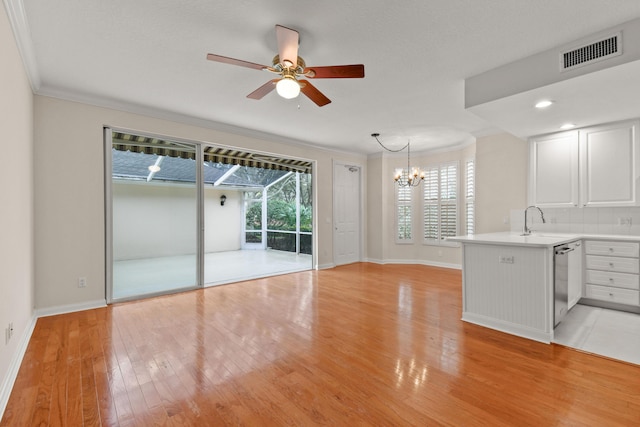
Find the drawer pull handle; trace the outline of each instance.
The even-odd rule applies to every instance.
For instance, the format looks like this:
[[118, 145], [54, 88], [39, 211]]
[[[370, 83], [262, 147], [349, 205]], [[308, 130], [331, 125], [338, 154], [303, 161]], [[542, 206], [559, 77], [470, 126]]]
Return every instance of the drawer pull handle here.
[[614, 248], [610, 247], [609, 250], [610, 252], [614, 252]]
[[612, 269], [614, 267], [614, 263], [612, 262], [610, 262], [609, 265]]
[[609, 278], [609, 282], [612, 283], [614, 283], [614, 278]]
[[609, 296], [612, 297], [615, 295], [613, 293], [609, 293]]

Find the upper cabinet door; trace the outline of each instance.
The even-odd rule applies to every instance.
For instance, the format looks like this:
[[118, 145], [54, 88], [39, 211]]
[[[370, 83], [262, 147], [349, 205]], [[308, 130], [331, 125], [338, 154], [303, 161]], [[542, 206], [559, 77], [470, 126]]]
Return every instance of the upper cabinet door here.
[[529, 194], [530, 204], [542, 207], [574, 207], [579, 205], [579, 141], [578, 132], [572, 131], [534, 138], [530, 139], [530, 163]]
[[639, 164], [638, 135], [639, 121], [635, 120], [580, 129], [580, 155], [581, 193], [580, 202], [583, 207], [594, 206], [636, 206], [639, 201], [636, 182], [639, 177]]

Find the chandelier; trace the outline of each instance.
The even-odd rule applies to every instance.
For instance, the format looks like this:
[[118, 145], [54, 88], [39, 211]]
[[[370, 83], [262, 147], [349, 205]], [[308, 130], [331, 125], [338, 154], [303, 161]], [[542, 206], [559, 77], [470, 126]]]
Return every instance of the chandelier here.
[[381, 147], [387, 151], [396, 153], [403, 151], [406, 147], [407, 151], [407, 161], [406, 176], [403, 176], [403, 170], [398, 171], [394, 176], [394, 181], [401, 187], [416, 187], [424, 180], [425, 176], [424, 172], [420, 171], [420, 169], [415, 167], [411, 169], [410, 162], [410, 139], [406, 145], [401, 148], [396, 150], [390, 149], [383, 144], [378, 138], [381, 134], [377, 133], [372, 133], [371, 136], [374, 137]]

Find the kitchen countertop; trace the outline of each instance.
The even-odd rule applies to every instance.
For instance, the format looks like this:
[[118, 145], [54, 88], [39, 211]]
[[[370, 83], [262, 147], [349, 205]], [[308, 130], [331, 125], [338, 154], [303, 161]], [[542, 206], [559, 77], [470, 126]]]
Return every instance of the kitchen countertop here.
[[634, 235], [612, 235], [572, 233], [533, 232], [527, 236], [523, 236], [517, 232], [498, 232], [494, 233], [490, 233], [450, 237], [446, 240], [468, 244], [482, 244], [539, 247], [551, 247], [578, 240], [588, 239], [593, 240], [605, 240], [640, 241], [640, 236]]

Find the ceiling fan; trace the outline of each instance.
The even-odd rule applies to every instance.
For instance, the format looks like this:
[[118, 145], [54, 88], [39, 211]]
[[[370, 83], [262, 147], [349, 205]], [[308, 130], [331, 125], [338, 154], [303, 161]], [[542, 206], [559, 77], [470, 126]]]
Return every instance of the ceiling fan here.
[[299, 35], [298, 31], [279, 25], [275, 26], [279, 52], [273, 59], [272, 66], [268, 66], [214, 54], [207, 54], [208, 60], [260, 70], [264, 70], [279, 75], [279, 77], [269, 81], [248, 95], [247, 98], [259, 100], [275, 89], [280, 96], [289, 99], [297, 97], [301, 92], [321, 107], [332, 102], [307, 80], [300, 78], [305, 77], [309, 79], [320, 78], [364, 78], [364, 65], [360, 64], [354, 65], [346, 65], [307, 67], [303, 58], [298, 56]]

